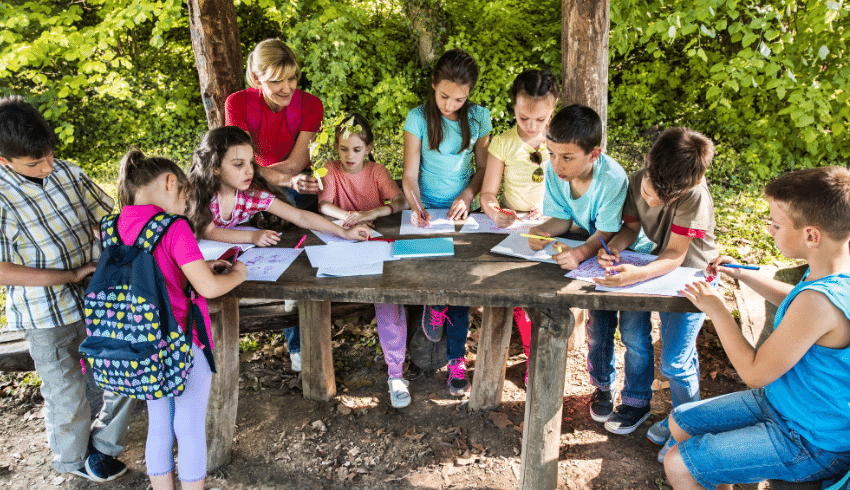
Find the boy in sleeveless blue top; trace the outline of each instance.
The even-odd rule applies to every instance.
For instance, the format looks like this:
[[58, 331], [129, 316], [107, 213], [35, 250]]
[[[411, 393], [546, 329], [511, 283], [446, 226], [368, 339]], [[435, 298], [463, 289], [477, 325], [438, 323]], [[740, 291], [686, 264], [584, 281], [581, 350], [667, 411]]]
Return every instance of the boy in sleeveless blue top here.
[[770, 203], [771, 222], [768, 230], [785, 257], [807, 260], [809, 269], [801, 282], [794, 287], [751, 271], [724, 267], [735, 260], [726, 256], [716, 258], [708, 268], [711, 274], [721, 272], [741, 281], [779, 307], [775, 317], [774, 331], [757, 350], [747, 342], [718, 292], [704, 281], [690, 286], [682, 293], [710, 317], [731, 363], [751, 390], [675, 407], [668, 421], [673, 438], [678, 442], [664, 457], [665, 471], [674, 489], [731, 488], [731, 483], [754, 483], [770, 478], [788, 481], [838, 480], [850, 467], [850, 288], [850, 171], [837, 166], [796, 171], [783, 175], [766, 186], [765, 195]]

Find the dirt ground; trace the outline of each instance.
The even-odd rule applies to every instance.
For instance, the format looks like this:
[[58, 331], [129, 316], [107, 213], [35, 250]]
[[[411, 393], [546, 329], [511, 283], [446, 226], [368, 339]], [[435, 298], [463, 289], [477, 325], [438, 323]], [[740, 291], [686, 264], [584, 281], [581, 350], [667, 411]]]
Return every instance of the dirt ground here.
[[[243, 350], [237, 428], [231, 463], [208, 476], [207, 489], [435, 489], [516, 489], [519, 467], [525, 392], [523, 381], [526, 363], [518, 335], [513, 335], [501, 408], [491, 412], [470, 411], [465, 398], [454, 398], [447, 393], [445, 369], [429, 377], [410, 365], [407, 371], [413, 403], [401, 411], [391, 408], [386, 388], [386, 367], [379, 351], [373, 322], [369, 315], [336, 320], [334, 330], [334, 354], [339, 395], [328, 403], [303, 400], [298, 375], [292, 371], [280, 336], [261, 334], [243, 338], [243, 346], [259, 350]], [[653, 418], [628, 437], [609, 434], [590, 418], [586, 405], [593, 390], [586, 372], [586, 346], [569, 353], [559, 461], [559, 489], [669, 489], [661, 465], [655, 459], [659, 448], [645, 438], [646, 429], [670, 410], [670, 394], [660, 373], [652, 403]], [[22, 375], [0, 378], [0, 489], [89, 489], [144, 490], [150, 487], [144, 472], [144, 445], [148, 419], [144, 404], [138, 404], [129, 432], [127, 448], [120, 458], [128, 464], [129, 473], [115, 482], [100, 485], [52, 471], [44, 430], [43, 401], [34, 388], [21, 387]], [[699, 337], [703, 398], [744, 389], [731, 368], [709, 322]], [[468, 344], [470, 373], [474, 378], [478, 321], [474, 321]], [[768, 487], [764, 483], [739, 487], [751, 490]], [[623, 345], [618, 345], [618, 366], [622, 368]]]

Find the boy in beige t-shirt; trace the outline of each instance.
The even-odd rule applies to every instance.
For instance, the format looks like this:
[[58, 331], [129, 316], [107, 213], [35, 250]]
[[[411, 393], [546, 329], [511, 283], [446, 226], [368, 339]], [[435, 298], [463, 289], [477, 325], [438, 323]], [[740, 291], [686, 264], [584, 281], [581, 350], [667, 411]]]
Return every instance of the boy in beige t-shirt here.
[[[603, 249], [598, 252], [598, 261], [609, 273], [596, 281], [606, 286], [625, 286], [663, 275], [680, 266], [703, 268], [716, 254], [714, 235], [715, 224], [713, 202], [704, 175], [714, 155], [714, 144], [704, 135], [686, 128], [674, 127], [663, 132], [650, 150], [644, 168], [632, 174], [623, 210], [623, 228], [609, 241], [610, 255]], [[617, 311], [600, 311], [593, 315], [588, 326], [589, 347], [588, 366], [593, 384], [598, 387], [589, 406], [594, 420], [605, 421], [606, 430], [619, 434], [630, 434], [649, 417], [654, 375], [654, 355], [651, 337], [650, 312], [620, 312], [619, 324], [622, 341], [626, 345], [624, 385], [619, 406], [612, 413], [613, 397], [612, 390], [616, 380], [612, 340], [617, 326]], [[662, 346], [660, 370], [670, 381], [673, 406], [699, 399], [699, 369], [695, 340], [706, 316], [701, 313], [682, 313], [660, 312]], [[656, 245], [652, 252], [659, 258], [642, 267], [619, 263], [619, 252], [634, 242], [641, 229]], [[669, 437], [669, 428], [662, 422], [652, 427], [647, 435], [654, 443], [665, 444]]]

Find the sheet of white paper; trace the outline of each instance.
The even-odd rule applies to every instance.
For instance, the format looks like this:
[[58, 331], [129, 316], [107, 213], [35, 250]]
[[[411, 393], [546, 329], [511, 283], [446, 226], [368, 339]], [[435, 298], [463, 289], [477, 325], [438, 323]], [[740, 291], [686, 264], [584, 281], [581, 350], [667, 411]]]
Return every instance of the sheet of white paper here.
[[[327, 244], [333, 242], [347, 242], [352, 243], [357, 241], [347, 239], [334, 235], [317, 231], [315, 230], [311, 230], [317, 237]], [[382, 234], [372, 229], [372, 237], [379, 237], [383, 236]], [[334, 223], [342, 227], [343, 220], [335, 220]]]
[[318, 268], [317, 277], [343, 277], [369, 275], [379, 275], [383, 273], [383, 262], [376, 262], [372, 264], [367, 264], [350, 267], [338, 268]]
[[404, 210], [402, 213], [401, 224], [399, 232], [400, 235], [421, 235], [451, 233], [455, 233], [455, 221], [447, 219], [448, 209], [427, 209], [430, 218], [428, 227], [419, 228], [412, 224], [411, 219], [411, 210]]
[[[579, 267], [566, 274], [567, 277], [593, 283], [592, 277], [605, 277], [605, 270], [600, 266], [596, 257], [591, 257], [580, 264]], [[621, 263], [634, 265], [638, 266], [643, 266], [655, 260], [658, 256], [635, 252], [628, 250], [620, 251]]]
[[[530, 247], [528, 243], [528, 238], [520, 236], [520, 233], [513, 233], [491, 249], [492, 252], [504, 255], [512, 256], [534, 261], [557, 263], [550, 257], [555, 253], [553, 249], [553, 243], [551, 243], [541, 250], [535, 252]], [[558, 241], [572, 247], [579, 246], [584, 243], [583, 241], [561, 238], [557, 238]]]
[[246, 264], [247, 270], [247, 280], [256, 281], [276, 281], [299, 255], [303, 249], [277, 248], [253, 248], [240, 256], [238, 260]]
[[317, 268], [348, 268], [361, 266], [389, 260], [395, 260], [392, 256], [392, 242], [370, 241], [353, 243], [341, 242], [334, 242], [321, 246], [309, 246], [305, 248], [312, 267]]
[[255, 245], [250, 243], [243, 243], [237, 244], [222, 242], [211, 240], [201, 239], [198, 243], [200, 249], [205, 260], [215, 260], [219, 258], [228, 250], [234, 247], [238, 247], [243, 252], [251, 248], [255, 247]]
[[[506, 228], [499, 228], [496, 224], [490, 217], [483, 213], [470, 214], [459, 233], [492, 233], [499, 234], [528, 233], [530, 229], [545, 222], [549, 218], [543, 218], [532, 220], [523, 219], [522, 221], [517, 220], [510, 226]], [[522, 212], [519, 217], [522, 218]]]
[[679, 267], [665, 275], [627, 286], [621, 287], [607, 287], [596, 284], [596, 290], [601, 291], [606, 291], [665, 296], [680, 296], [679, 291], [683, 289], [688, 284], [702, 280], [707, 280], [703, 269], [684, 267]]

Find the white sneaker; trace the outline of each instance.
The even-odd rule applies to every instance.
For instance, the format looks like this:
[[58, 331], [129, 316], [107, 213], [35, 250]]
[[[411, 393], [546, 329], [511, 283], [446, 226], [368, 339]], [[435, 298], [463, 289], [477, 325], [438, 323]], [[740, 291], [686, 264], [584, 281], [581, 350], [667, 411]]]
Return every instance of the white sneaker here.
[[394, 408], [403, 408], [408, 406], [412, 400], [408, 388], [409, 382], [401, 378], [392, 378], [388, 380], [391, 403]]
[[300, 353], [290, 353], [291, 369], [296, 372], [301, 372], [302, 368], [301, 358]]
[[284, 300], [284, 312], [288, 313], [292, 312], [297, 309], [297, 301], [295, 300]]

